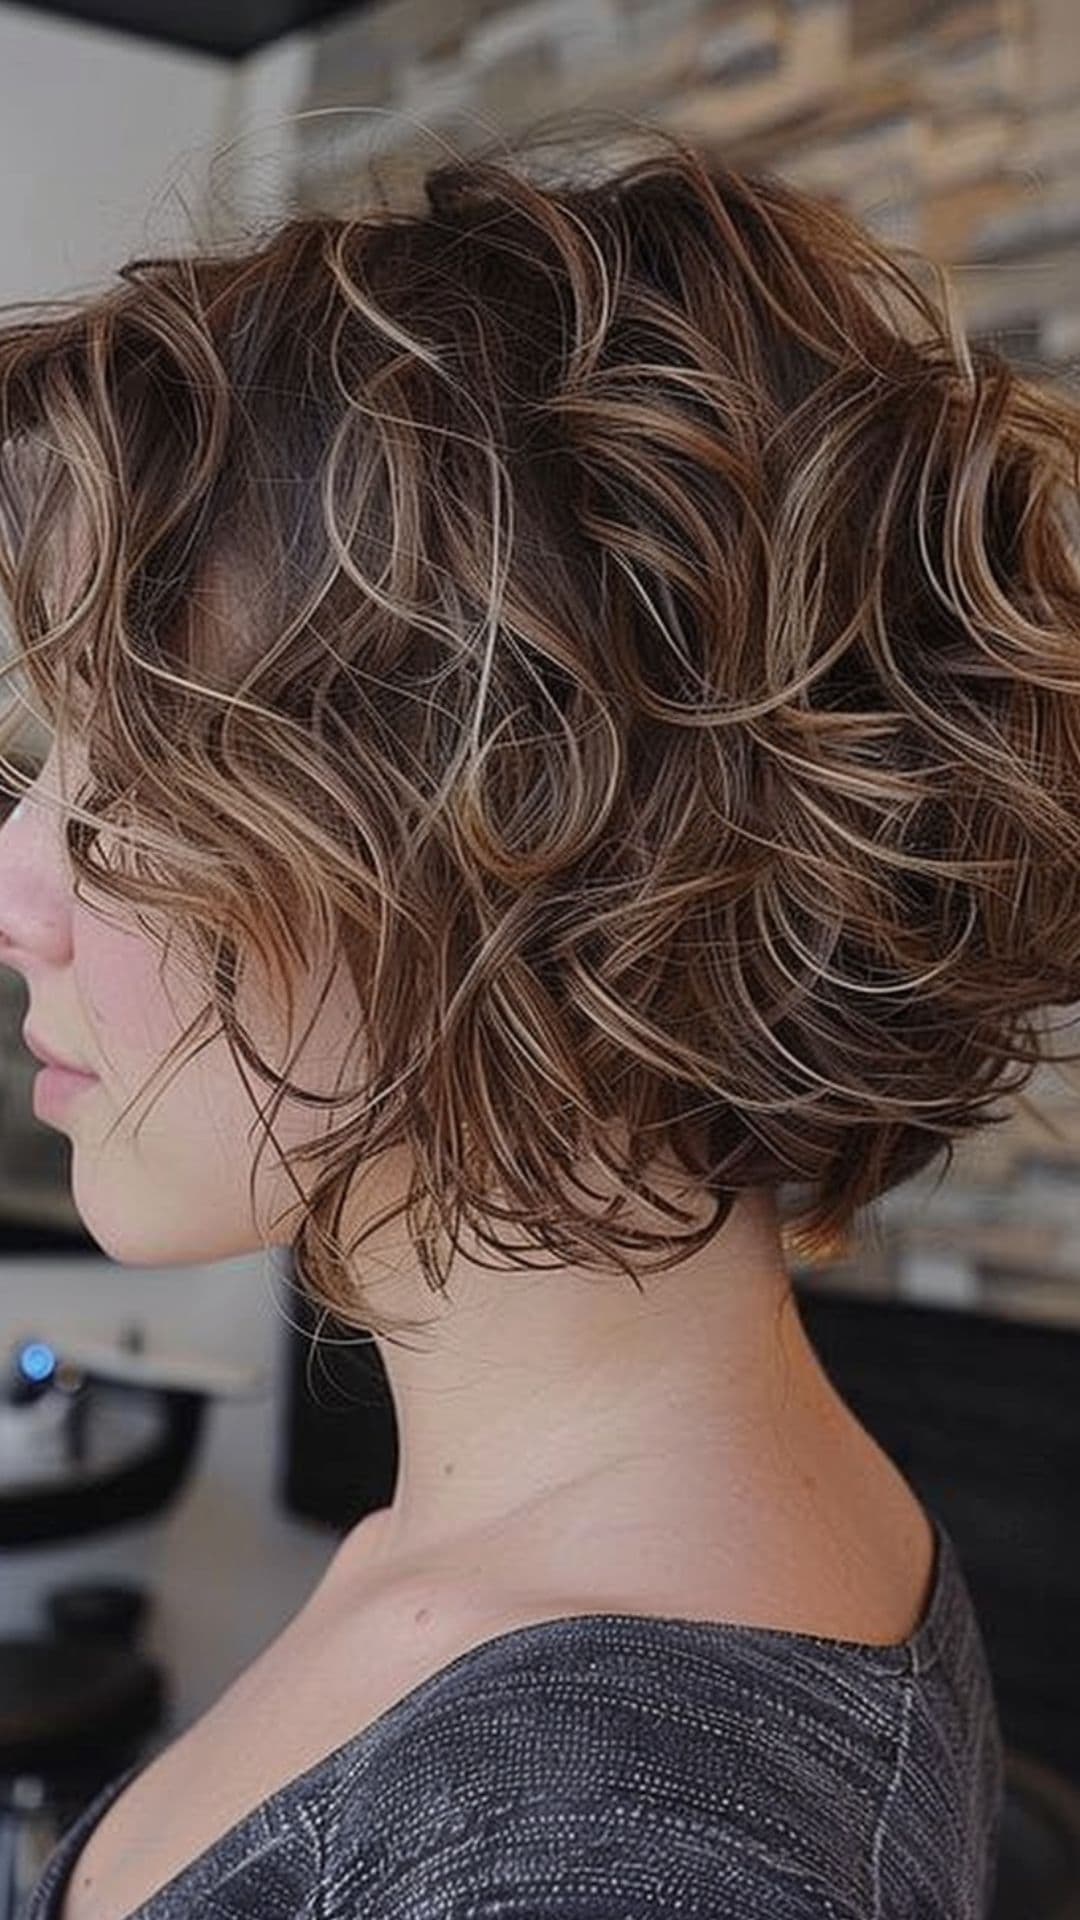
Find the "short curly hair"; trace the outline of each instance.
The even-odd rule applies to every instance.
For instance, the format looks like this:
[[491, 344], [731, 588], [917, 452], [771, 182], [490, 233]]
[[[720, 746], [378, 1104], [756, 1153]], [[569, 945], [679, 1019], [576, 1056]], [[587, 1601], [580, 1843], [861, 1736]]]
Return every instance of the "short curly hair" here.
[[[419, 203], [282, 217], [238, 248], [129, 260], [108, 290], [6, 320], [0, 334], [0, 581], [10, 607], [12, 651], [54, 725], [84, 728], [91, 772], [65, 831], [75, 874], [184, 930], [228, 1040], [283, 1098], [291, 1083], [257, 1053], [236, 1017], [237, 970], [252, 951], [283, 985], [318, 952], [341, 955], [357, 988], [364, 1071], [338, 1098], [361, 1110], [325, 1142], [294, 1245], [295, 1273], [341, 1319], [391, 1336], [396, 1323], [361, 1296], [339, 1229], [356, 1168], [387, 1146], [411, 1147], [416, 1172], [404, 1206], [429, 1286], [445, 1286], [437, 1238], [467, 1220], [494, 1250], [493, 1212], [565, 1261], [638, 1275], [626, 1249], [657, 1250], [664, 1270], [710, 1239], [747, 1188], [788, 1197], [787, 1245], [809, 1259], [845, 1242], [861, 1210], [976, 1126], [1039, 1064], [1036, 1012], [1080, 998], [1080, 597], [1074, 547], [1080, 407], [963, 334], [945, 271], [875, 239], [842, 207], [657, 128], [632, 159], [582, 155], [545, 169], [542, 137], [446, 159], [425, 174]], [[717, 1201], [712, 1219], [689, 1236], [648, 1235], [576, 1205], [574, 1168], [596, 1152], [632, 1196], [660, 1151]], [[74, 500], [92, 536], [81, 596], [57, 608], [53, 533]], [[213, 580], [234, 588], [228, 636], [199, 622], [200, 592]], [[102, 821], [128, 852], [108, 868], [89, 858]]]

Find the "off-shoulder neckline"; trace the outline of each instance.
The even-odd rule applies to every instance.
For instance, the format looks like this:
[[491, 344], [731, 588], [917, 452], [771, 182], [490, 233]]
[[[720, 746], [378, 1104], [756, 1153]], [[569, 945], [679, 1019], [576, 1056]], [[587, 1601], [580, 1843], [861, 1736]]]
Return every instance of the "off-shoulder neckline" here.
[[[251, 1825], [282, 1802], [301, 1795], [325, 1773], [341, 1770], [349, 1760], [415, 1710], [422, 1699], [459, 1677], [465, 1667], [515, 1652], [529, 1642], [577, 1635], [588, 1626], [603, 1631], [664, 1629], [690, 1646], [697, 1640], [758, 1641], [853, 1658], [864, 1672], [893, 1676], [924, 1673], [934, 1662], [953, 1585], [955, 1563], [952, 1539], [936, 1514], [929, 1513], [936, 1543], [930, 1590], [920, 1621], [905, 1640], [895, 1643], [869, 1643], [747, 1623], [629, 1612], [588, 1612], [562, 1615], [504, 1630], [467, 1648], [418, 1682], [351, 1736], [282, 1784], [218, 1836], [128, 1914], [123, 1920], [154, 1920], [157, 1904], [193, 1888], [223, 1851], [233, 1849]], [[84, 1810], [56, 1852], [65, 1862], [62, 1882], [53, 1889], [47, 1913], [52, 1915], [75, 1867], [84, 1842], [115, 1799], [151, 1762], [143, 1757], [105, 1786]]]

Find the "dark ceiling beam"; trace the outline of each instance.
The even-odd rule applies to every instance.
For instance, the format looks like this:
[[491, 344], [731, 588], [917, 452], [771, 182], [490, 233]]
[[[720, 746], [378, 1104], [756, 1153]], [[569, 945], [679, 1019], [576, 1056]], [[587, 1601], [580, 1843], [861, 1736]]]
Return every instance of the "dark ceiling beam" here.
[[21, 9], [65, 20], [107, 27], [162, 45], [236, 59], [261, 49], [291, 33], [341, 15], [361, 11], [365, 0], [19, 0]]

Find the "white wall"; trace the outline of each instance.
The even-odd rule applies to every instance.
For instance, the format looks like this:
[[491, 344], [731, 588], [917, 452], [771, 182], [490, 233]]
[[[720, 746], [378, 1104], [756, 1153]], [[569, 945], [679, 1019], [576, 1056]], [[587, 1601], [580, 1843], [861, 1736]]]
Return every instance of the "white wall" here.
[[[297, 1609], [316, 1582], [336, 1544], [327, 1529], [288, 1517], [275, 1501], [282, 1444], [285, 1294], [276, 1294], [270, 1266], [262, 1254], [211, 1268], [138, 1271], [102, 1260], [0, 1259], [0, 1349], [31, 1330], [62, 1345], [66, 1332], [110, 1339], [131, 1319], [142, 1321], [151, 1347], [180, 1346], [262, 1372], [266, 1388], [257, 1398], [214, 1402], [197, 1472], [175, 1510], [158, 1521], [55, 1547], [4, 1550], [0, 1558], [0, 1635], [34, 1630], [42, 1593], [62, 1580], [131, 1577], [149, 1584], [157, 1610], [146, 1644], [168, 1671], [174, 1694], [173, 1733], [197, 1717]], [[241, 63], [163, 48], [111, 30], [47, 19], [19, 6], [0, 5], [0, 302], [62, 297], [104, 286], [130, 254], [223, 233], [251, 206], [265, 214], [290, 178], [290, 129], [278, 124], [303, 91], [309, 56], [308, 39], [296, 35]]]
[[232, 92], [228, 62], [191, 52], [166, 50], [113, 30], [48, 18], [17, 5], [0, 6], [0, 301], [63, 295], [108, 278], [125, 253], [139, 251], [150, 238], [148, 218], [152, 201], [176, 188], [201, 198], [207, 148], [223, 136]]

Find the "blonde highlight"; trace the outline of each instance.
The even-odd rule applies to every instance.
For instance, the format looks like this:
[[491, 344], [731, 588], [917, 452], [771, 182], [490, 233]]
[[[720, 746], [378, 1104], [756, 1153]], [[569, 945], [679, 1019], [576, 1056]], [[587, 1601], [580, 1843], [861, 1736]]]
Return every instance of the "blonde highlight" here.
[[[565, 1262], [638, 1276], [630, 1251], [671, 1266], [713, 1237], [744, 1190], [797, 1188], [787, 1244], [809, 1256], [842, 1242], [872, 1203], [996, 1113], [1039, 1064], [1038, 1014], [1080, 998], [1080, 591], [1071, 543], [1080, 406], [965, 338], [945, 273], [935, 301], [906, 263], [837, 206], [654, 129], [655, 150], [590, 177], [539, 178], [528, 148], [444, 161], [425, 175], [423, 207], [290, 217], [242, 251], [129, 261], [106, 293], [0, 327], [0, 574], [20, 671], [54, 725], [86, 737], [92, 772], [66, 827], [76, 880], [178, 937], [237, 1058], [274, 1090], [263, 1138], [283, 1097], [361, 1110], [294, 1156], [316, 1168], [295, 1235], [297, 1276], [340, 1319], [388, 1336], [413, 1324], [378, 1310], [348, 1270], [358, 1244], [339, 1237], [358, 1171], [386, 1148], [408, 1146], [416, 1169], [404, 1210], [428, 1285], [437, 1290], [465, 1219], [485, 1246], [520, 1254], [492, 1230], [500, 1219]], [[297, 972], [340, 956], [357, 991], [357, 1086], [318, 1097], [263, 1059], [237, 1016], [237, 985], [252, 955], [289, 1004]], [[587, 1159], [679, 1221], [645, 1178], [660, 1153], [717, 1202], [713, 1219], [687, 1236], [645, 1233], [577, 1203]], [[83, 575], [71, 606], [55, 607], [57, 535], [74, 508], [86, 533]], [[0, 724], [5, 745], [20, 719], [15, 695]], [[106, 834], [118, 857], [92, 864]]]

